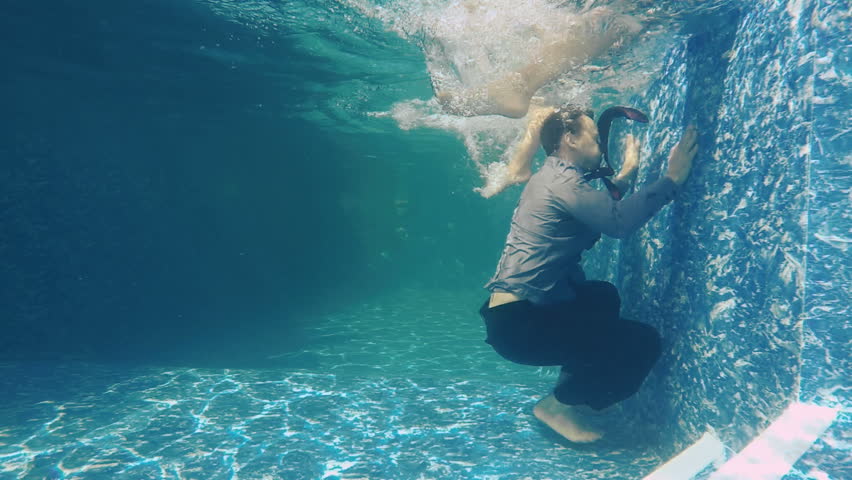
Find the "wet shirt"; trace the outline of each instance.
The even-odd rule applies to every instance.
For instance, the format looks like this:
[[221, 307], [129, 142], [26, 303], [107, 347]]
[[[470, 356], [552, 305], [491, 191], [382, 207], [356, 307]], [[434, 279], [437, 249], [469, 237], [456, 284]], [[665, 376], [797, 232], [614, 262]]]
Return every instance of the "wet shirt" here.
[[571, 284], [586, 280], [580, 262], [581, 253], [594, 245], [602, 233], [615, 238], [623, 238], [640, 227], [674, 197], [677, 186], [671, 179], [664, 177], [620, 201], [613, 200], [608, 192], [595, 189], [583, 177], [585, 171], [557, 157], [548, 157], [541, 168], [530, 179], [513, 214], [510, 231], [495, 274], [484, 287], [492, 292], [509, 292], [539, 305], [571, 300], [575, 295]]

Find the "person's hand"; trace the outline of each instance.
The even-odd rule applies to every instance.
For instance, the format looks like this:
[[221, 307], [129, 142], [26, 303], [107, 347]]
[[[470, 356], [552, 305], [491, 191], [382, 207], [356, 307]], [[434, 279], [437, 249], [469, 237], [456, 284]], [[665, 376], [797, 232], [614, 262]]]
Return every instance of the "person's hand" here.
[[639, 163], [639, 158], [640, 142], [632, 134], [628, 134], [624, 140], [623, 155], [623, 160], [621, 170], [619, 177], [628, 178], [638, 169]]
[[669, 165], [666, 175], [678, 185], [682, 185], [685, 181], [689, 174], [692, 166], [693, 159], [696, 154], [698, 146], [697, 141], [697, 130], [695, 125], [690, 125], [678, 143], [671, 150], [669, 158]]
[[549, 116], [557, 110], [551, 106], [543, 106], [531, 106], [528, 115], [528, 124], [535, 127], [540, 127]]

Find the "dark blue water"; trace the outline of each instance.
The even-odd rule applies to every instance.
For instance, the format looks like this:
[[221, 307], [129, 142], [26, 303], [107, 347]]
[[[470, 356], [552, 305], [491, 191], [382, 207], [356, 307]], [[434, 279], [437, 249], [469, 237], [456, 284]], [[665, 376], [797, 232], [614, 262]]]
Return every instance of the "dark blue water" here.
[[[316, 86], [349, 80], [321, 59], [293, 49], [286, 30], [260, 40], [257, 33], [189, 1], [179, 5], [156, 1], [120, 6], [111, 2], [81, 5], [72, 2], [32, 3], [14, 2], [4, 8], [4, 74], [3, 201], [4, 315], [16, 333], [3, 338], [4, 351], [14, 358], [97, 357], [146, 360], [188, 358], [202, 363], [253, 359], [261, 348], [279, 349], [299, 335], [297, 315], [306, 311], [323, 311], [399, 280], [448, 282], [459, 275], [439, 268], [462, 258], [483, 268], [491, 259], [475, 249], [473, 233], [489, 227], [489, 220], [473, 212], [472, 172], [449, 183], [468, 199], [450, 202], [444, 191], [450, 157], [459, 157], [458, 147], [447, 137], [424, 148], [385, 125], [382, 132], [355, 135], [339, 132], [334, 124], [315, 125], [296, 116], [306, 103], [323, 94], [310, 91]], [[398, 261], [422, 252], [431, 231], [430, 263]], [[394, 202], [406, 201], [407, 216], [419, 220], [401, 219]], [[377, 143], [367, 158], [358, 147]], [[404, 223], [410, 231], [403, 239], [395, 231]], [[457, 225], [455, 233], [439, 231], [449, 223]], [[420, 70], [407, 81], [424, 81]], [[354, 207], [366, 218], [352, 218]]]
[[320, 479], [512, 478], [640, 479], [710, 431], [732, 457], [794, 404], [834, 409], [838, 417], [792, 457], [786, 470], [774, 479], [848, 478], [848, 335], [850, 268], [849, 79], [848, 4], [826, 0], [660, 3], [659, 32], [635, 51], [649, 55], [621, 63], [622, 77], [597, 74], [596, 102], [625, 101], [650, 113], [651, 125], [627, 127], [646, 142], [639, 184], [658, 178], [668, 151], [687, 122], [699, 125], [701, 149], [692, 177], [677, 200], [628, 241], [603, 240], [584, 260], [587, 274], [619, 285], [625, 315], [655, 325], [663, 335], [666, 352], [640, 392], [601, 421], [611, 431], [600, 445], [576, 446], [558, 439], [531, 416], [531, 407], [555, 379], [555, 371], [507, 364], [485, 345], [477, 309], [500, 252], [520, 187], [486, 200], [473, 189], [482, 185], [481, 166], [498, 160], [510, 124], [455, 123], [428, 111], [433, 92], [423, 50], [431, 40], [410, 29], [418, 2], [341, 2], [141, 1], [37, 2], [10, 0], [0, 6], [0, 112], [0, 474], [0, 479]]

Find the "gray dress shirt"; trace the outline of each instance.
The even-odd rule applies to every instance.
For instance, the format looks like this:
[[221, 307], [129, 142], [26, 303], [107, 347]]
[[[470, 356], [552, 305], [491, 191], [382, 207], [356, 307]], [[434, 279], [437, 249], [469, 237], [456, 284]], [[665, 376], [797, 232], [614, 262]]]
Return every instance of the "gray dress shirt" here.
[[581, 252], [592, 247], [602, 234], [622, 239], [642, 226], [674, 196], [677, 186], [670, 178], [663, 177], [620, 201], [613, 200], [608, 192], [595, 189], [583, 177], [586, 171], [557, 157], [548, 157], [542, 166], [528, 181], [513, 215], [510, 231], [495, 274], [484, 288], [492, 292], [509, 292], [537, 304], [549, 304], [572, 300], [575, 296], [572, 284], [584, 281], [585, 275], [580, 264]]

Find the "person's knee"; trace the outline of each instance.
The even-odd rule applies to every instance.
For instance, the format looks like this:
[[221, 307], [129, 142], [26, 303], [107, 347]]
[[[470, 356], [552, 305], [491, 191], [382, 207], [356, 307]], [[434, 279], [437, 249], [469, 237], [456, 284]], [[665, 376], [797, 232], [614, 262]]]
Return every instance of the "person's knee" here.
[[576, 286], [578, 293], [584, 296], [607, 301], [616, 300], [620, 302], [619, 294], [616, 286], [609, 282], [603, 281], [586, 281]]
[[602, 286], [602, 294], [606, 300], [605, 300], [610, 309], [611, 309], [615, 312], [616, 316], [620, 313], [621, 302], [619, 293], [615, 285], [604, 281], [604, 286]]
[[499, 114], [507, 117], [516, 119], [524, 117], [528, 112], [530, 103], [528, 99], [520, 98], [516, 98], [506, 101], [498, 102], [498, 112]]
[[620, 305], [620, 296], [617, 287], [611, 283], [607, 282], [602, 282], [601, 289], [601, 294], [609, 301], [614, 302]]
[[617, 288], [613, 284], [603, 281], [588, 281], [578, 286], [577, 293], [583, 302], [587, 307], [596, 311], [603, 315], [606, 319], [615, 320], [619, 317], [620, 309], [620, 297]]

